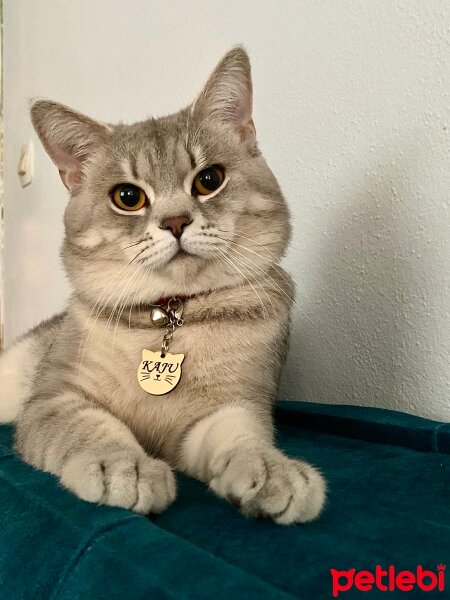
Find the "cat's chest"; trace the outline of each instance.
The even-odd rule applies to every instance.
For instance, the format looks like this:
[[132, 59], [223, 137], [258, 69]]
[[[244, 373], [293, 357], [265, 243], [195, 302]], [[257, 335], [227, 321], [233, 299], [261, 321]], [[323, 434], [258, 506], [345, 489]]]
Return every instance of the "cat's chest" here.
[[215, 362], [226, 361], [228, 342], [225, 348], [220, 348], [220, 333], [213, 327], [206, 325], [183, 326], [175, 329], [168, 349], [164, 352], [162, 346], [166, 328], [130, 328], [121, 325], [111, 332], [93, 331], [88, 350], [83, 362], [97, 370], [95, 375], [104, 392], [115, 395], [125, 392], [130, 397], [139, 397], [151, 394], [156, 396], [171, 393], [177, 389], [186, 389], [187, 382], [201, 381], [206, 384], [212, 374], [211, 370]]
[[179, 327], [174, 332], [168, 352], [171, 357], [161, 356], [161, 347], [165, 329], [129, 329], [125, 327], [117, 328], [115, 335], [106, 340], [99, 335], [90, 350], [85, 365], [91, 364], [90, 380], [96, 379], [100, 401], [112, 412], [129, 425], [144, 446], [152, 450], [159, 449], [167, 440], [214, 406], [233, 401], [240, 395], [246, 397], [257, 394], [257, 388], [268, 389], [272, 375], [273, 359], [268, 348], [277, 334], [276, 324], [236, 323], [201, 323]]
[[96, 376], [104, 392], [115, 397], [119, 394], [137, 398], [170, 394], [173, 400], [182, 393], [185, 397], [197, 391], [248, 378], [256, 363], [261, 364], [266, 361], [267, 344], [277, 331], [268, 323], [262, 327], [255, 323], [199, 323], [175, 328], [166, 356], [162, 348], [165, 328], [142, 328], [136, 329], [120, 326], [110, 335], [106, 336], [100, 332], [92, 336], [95, 341], [89, 348], [91, 363], [97, 370]]

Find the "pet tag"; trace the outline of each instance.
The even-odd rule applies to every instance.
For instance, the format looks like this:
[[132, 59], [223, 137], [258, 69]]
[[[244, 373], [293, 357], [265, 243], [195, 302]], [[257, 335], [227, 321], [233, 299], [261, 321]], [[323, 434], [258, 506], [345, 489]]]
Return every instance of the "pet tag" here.
[[142, 360], [138, 369], [137, 376], [140, 387], [146, 392], [153, 395], [163, 395], [172, 391], [180, 381], [181, 375], [181, 366], [184, 359], [184, 354], [172, 354], [167, 351], [164, 355], [159, 351], [155, 352], [147, 349], [143, 349], [142, 354]]
[[181, 366], [184, 359], [184, 354], [172, 354], [168, 352], [169, 346], [175, 329], [183, 324], [181, 317], [183, 310], [183, 303], [177, 298], [172, 298], [168, 303], [166, 309], [158, 306], [153, 307], [150, 315], [153, 323], [157, 325], [166, 325], [166, 330], [162, 342], [161, 350], [156, 352], [147, 349], [143, 349], [142, 354], [142, 359], [137, 372], [138, 383], [143, 390], [152, 395], [163, 395], [172, 391], [180, 381], [181, 375]]

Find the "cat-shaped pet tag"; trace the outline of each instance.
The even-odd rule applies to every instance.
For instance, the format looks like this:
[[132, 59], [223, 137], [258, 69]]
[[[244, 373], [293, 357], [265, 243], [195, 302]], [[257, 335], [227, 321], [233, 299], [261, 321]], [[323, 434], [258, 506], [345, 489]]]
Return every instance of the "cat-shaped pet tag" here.
[[172, 354], [168, 352], [163, 353], [160, 351], [155, 352], [143, 348], [142, 353], [142, 359], [137, 372], [137, 377], [140, 387], [146, 392], [153, 395], [163, 395], [169, 393], [176, 387], [180, 380], [181, 376], [181, 366], [184, 359], [184, 354]]

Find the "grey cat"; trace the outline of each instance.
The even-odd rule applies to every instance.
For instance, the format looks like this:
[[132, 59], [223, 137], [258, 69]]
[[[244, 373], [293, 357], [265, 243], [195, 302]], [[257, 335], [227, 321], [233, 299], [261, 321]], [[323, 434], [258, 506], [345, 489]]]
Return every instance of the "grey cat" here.
[[[34, 101], [31, 111], [33, 125], [71, 195], [65, 213], [65, 238], [61, 255], [73, 289], [66, 311], [30, 331], [3, 355], [0, 362], [0, 419], [16, 421], [15, 447], [25, 461], [58, 477], [63, 485], [84, 500], [126, 508], [140, 513], [161, 512], [175, 499], [176, 489], [173, 468], [206, 482], [215, 493], [236, 505], [247, 516], [264, 516], [283, 524], [310, 521], [319, 515], [325, 500], [325, 481], [316, 469], [305, 462], [291, 459], [274, 447], [271, 413], [286, 349], [293, 292], [291, 280], [279, 264], [290, 237], [289, 214], [278, 184], [257, 147], [252, 116], [252, 89], [249, 59], [243, 48], [234, 48], [222, 60], [193, 104], [176, 114], [131, 125], [102, 124], [59, 104], [45, 100]], [[148, 317], [153, 303], [166, 307], [171, 298], [184, 301], [183, 325], [175, 328], [169, 352], [184, 356], [170, 374], [166, 364], [165, 395], [154, 395], [142, 388], [136, 374], [145, 351], [159, 352], [165, 330]], [[151, 385], [163, 379], [158, 373]]]

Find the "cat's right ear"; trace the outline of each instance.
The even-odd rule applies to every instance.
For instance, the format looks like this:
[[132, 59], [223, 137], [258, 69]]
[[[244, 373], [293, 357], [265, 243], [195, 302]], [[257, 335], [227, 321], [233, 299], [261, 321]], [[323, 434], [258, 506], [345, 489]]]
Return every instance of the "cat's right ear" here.
[[35, 100], [31, 106], [31, 119], [34, 127], [45, 149], [58, 169], [63, 183], [73, 195], [79, 191], [83, 178], [83, 165], [96, 146], [100, 145], [109, 133], [109, 127], [75, 111], [64, 105], [48, 100]]
[[197, 114], [203, 119], [211, 118], [231, 126], [239, 135], [242, 141], [252, 144], [255, 142], [255, 129], [252, 117], [252, 109], [253, 99], [251, 70], [249, 58], [246, 52], [242, 47], [238, 46], [230, 50], [221, 60], [207, 82], [204, 88], [190, 109], [193, 114]]

